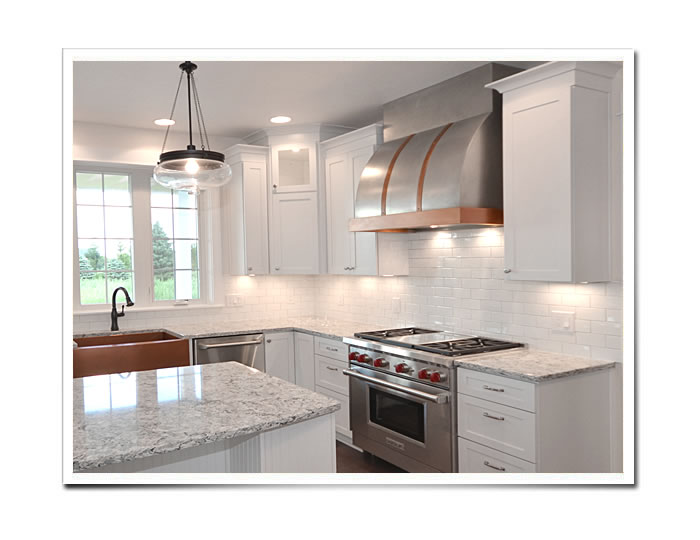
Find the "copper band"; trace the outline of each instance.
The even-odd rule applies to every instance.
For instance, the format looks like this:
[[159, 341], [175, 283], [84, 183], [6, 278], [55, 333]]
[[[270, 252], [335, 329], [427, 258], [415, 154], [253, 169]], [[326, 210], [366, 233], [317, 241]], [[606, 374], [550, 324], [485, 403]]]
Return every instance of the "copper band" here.
[[424, 159], [421, 170], [418, 184], [416, 206], [417, 211], [422, 211], [422, 201], [424, 181], [427, 169], [428, 163], [435, 148], [438, 143], [447, 130], [454, 124], [451, 122], [446, 125], [435, 138], [432, 143]]
[[386, 205], [387, 193], [391, 175], [396, 161], [398, 157], [402, 151], [414, 135], [415, 134], [410, 134], [399, 147], [396, 151], [389, 165], [384, 182], [383, 186], [381, 202], [381, 215], [386, 215]]

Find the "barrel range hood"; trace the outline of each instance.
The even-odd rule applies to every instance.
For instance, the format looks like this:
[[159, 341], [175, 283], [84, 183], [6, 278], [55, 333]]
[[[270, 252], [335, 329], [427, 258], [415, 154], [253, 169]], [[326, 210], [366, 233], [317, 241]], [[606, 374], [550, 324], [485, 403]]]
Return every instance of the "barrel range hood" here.
[[[431, 128], [408, 134], [404, 133], [379, 146], [363, 170], [356, 194], [354, 219], [349, 222], [349, 231], [404, 232], [434, 228], [451, 228], [473, 226], [499, 226], [503, 224], [502, 151], [502, 121], [500, 97], [482, 86], [495, 71], [484, 66], [472, 76], [471, 72], [426, 90], [426, 95], [407, 96], [408, 102], [392, 108], [388, 122], [386, 105], [384, 114], [385, 138], [390, 125], [390, 134], [395, 135], [400, 127], [430, 126]], [[450, 107], [455, 111], [454, 120], [436, 126], [437, 122], [451, 116]], [[471, 98], [476, 105], [460, 103]], [[465, 112], [481, 112], [465, 117]], [[426, 117], [417, 119], [405, 116]]]

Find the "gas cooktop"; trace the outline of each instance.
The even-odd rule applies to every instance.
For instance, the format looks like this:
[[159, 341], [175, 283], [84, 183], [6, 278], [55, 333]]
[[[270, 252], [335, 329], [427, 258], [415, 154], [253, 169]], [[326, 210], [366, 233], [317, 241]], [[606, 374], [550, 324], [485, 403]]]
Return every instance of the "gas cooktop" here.
[[523, 347], [521, 343], [511, 342], [490, 338], [468, 335], [463, 335], [447, 332], [410, 327], [378, 331], [356, 333], [355, 337], [429, 352], [446, 356], [459, 356], [503, 350], [512, 348]]

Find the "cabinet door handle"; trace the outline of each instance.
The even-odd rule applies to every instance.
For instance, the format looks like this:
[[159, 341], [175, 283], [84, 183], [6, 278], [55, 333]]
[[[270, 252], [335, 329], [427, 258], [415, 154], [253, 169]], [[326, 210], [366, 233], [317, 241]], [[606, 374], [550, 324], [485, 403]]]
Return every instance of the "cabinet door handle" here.
[[280, 270], [280, 267], [276, 266], [278, 267], [275, 267], [275, 270], [278, 271]]
[[271, 343], [271, 339], [267, 339], [266, 341], [267, 343]]
[[346, 271], [350, 270], [350, 267], [344, 267], [344, 271], [345, 269]]
[[273, 189], [277, 189], [275, 188], [279, 187], [275, 184], [272, 185]]
[[248, 267], [248, 271], [251, 272], [253, 269], [253, 267]]
[[511, 273], [512, 270], [509, 268], [505, 268], [504, 270], [504, 274], [505, 272], [506, 274]]
[[483, 388], [490, 391], [499, 392], [504, 392], [504, 389], [491, 387], [487, 385], [483, 385]]
[[504, 472], [505, 472], [506, 469], [503, 467], [499, 467], [491, 464], [487, 461], [485, 461], [482, 463], [486, 466], [499, 471]]
[[336, 348], [331, 347], [327, 346], [326, 349], [330, 351], [337, 352], [338, 352], [338, 349]]
[[483, 415], [485, 417], [496, 420], [500, 421], [504, 421], [505, 419], [506, 418], [502, 417], [493, 416], [486, 412], [484, 412]]
[[326, 369], [333, 371], [338, 371], [338, 368], [330, 367], [331, 366], [326, 366]]

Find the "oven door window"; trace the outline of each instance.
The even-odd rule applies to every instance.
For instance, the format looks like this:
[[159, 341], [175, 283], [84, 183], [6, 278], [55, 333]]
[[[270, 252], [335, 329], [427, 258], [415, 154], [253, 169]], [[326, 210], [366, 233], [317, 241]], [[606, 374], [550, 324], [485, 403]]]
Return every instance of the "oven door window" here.
[[425, 405], [369, 386], [370, 416], [371, 422], [387, 429], [423, 443], [425, 442]]

